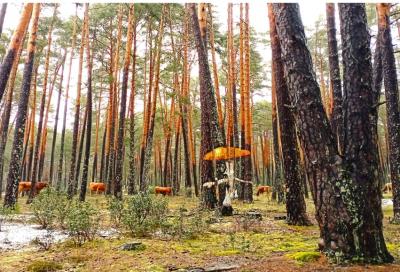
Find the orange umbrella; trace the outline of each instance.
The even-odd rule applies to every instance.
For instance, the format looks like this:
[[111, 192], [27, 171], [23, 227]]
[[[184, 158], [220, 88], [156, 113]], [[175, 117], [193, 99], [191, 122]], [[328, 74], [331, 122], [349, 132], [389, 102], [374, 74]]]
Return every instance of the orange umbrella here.
[[205, 154], [203, 158], [205, 160], [228, 160], [241, 157], [248, 156], [250, 155], [250, 151], [241, 149], [240, 148], [230, 147], [219, 147]]

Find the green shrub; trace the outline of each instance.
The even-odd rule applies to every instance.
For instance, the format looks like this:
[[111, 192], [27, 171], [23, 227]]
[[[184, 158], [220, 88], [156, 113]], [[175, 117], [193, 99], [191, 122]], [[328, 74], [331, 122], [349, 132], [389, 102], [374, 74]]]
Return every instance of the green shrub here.
[[52, 227], [56, 224], [58, 224], [62, 227], [66, 227], [64, 225], [65, 218], [69, 210], [70, 201], [69, 201], [64, 193], [58, 192], [52, 188], [48, 187], [50, 188], [45, 188], [42, 192], [35, 197], [32, 203], [32, 208], [35, 218], [36, 222], [42, 226], [42, 228], [47, 228]]
[[110, 215], [110, 220], [113, 226], [117, 228], [121, 226], [122, 222], [123, 215], [124, 211], [124, 202], [114, 197], [108, 199], [108, 208]]
[[57, 204], [57, 199], [56, 194], [54, 190], [50, 188], [45, 188], [42, 192], [35, 197], [32, 203], [32, 209], [36, 222], [41, 225], [42, 228], [47, 228], [52, 226], [54, 222], [56, 217], [54, 208]]
[[56, 222], [60, 227], [64, 229], [66, 228], [65, 221], [66, 218], [70, 209], [71, 201], [69, 200], [68, 199], [66, 194], [61, 192], [55, 192], [57, 199], [56, 205], [54, 205], [54, 213]]
[[62, 269], [62, 265], [58, 263], [52, 261], [38, 260], [39, 261], [35, 261], [32, 263], [27, 267], [28, 271], [35, 272], [51, 272], [56, 271]]
[[89, 203], [76, 200], [71, 203], [69, 211], [65, 219], [66, 223], [66, 228], [69, 235], [72, 239], [75, 245], [80, 246], [87, 241], [93, 240], [99, 226], [99, 220], [98, 213]]
[[0, 232], [2, 226], [5, 222], [5, 221], [9, 219], [13, 213], [13, 209], [8, 207], [3, 207], [5, 206], [0, 205]]
[[205, 219], [205, 215], [199, 211], [195, 211], [195, 212], [191, 214], [187, 213], [187, 208], [181, 207], [177, 216], [173, 218], [167, 223], [163, 225], [163, 232], [167, 234], [171, 235], [175, 238], [182, 239], [195, 239], [199, 235], [203, 233], [208, 229], [208, 225]]
[[122, 224], [134, 235], [140, 236], [144, 236], [149, 234], [155, 231], [161, 227], [166, 221], [167, 210], [167, 203], [166, 199], [158, 198], [153, 195], [148, 194], [144, 193], [140, 193], [126, 199], [125, 206], [122, 218]]

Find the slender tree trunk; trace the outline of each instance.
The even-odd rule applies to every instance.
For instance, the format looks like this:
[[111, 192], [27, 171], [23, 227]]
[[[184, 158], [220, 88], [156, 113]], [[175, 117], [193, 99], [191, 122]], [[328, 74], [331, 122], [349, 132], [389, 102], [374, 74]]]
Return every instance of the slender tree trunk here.
[[[103, 135], [102, 151], [101, 153], [100, 170], [100, 174], [99, 178], [100, 182], [104, 182], [105, 174], [105, 154], [106, 136], [106, 130], [105, 128]], [[107, 120], [106, 121], [107, 123]]]
[[42, 176], [45, 157], [46, 151], [45, 153], [46, 149], [48, 126], [48, 118], [50, 109], [50, 105], [58, 73], [58, 72], [60, 68], [63, 64], [65, 60], [64, 57], [61, 62], [56, 66], [53, 78], [50, 84], [50, 88], [47, 102], [46, 107], [46, 111], [44, 116], [43, 129], [42, 135], [40, 143], [39, 153], [38, 172], [38, 181], [42, 180]]
[[6, 3], [2, 3], [0, 14], [0, 36], [1, 36], [3, 28], [4, 21], [6, 13], [7, 7], [8, 4]]
[[181, 116], [179, 116], [176, 121], [175, 130], [175, 141], [174, 156], [173, 163], [172, 180], [172, 184], [173, 190], [175, 195], [179, 193], [180, 189], [179, 183], [178, 180], [178, 164], [180, 136], [181, 120]]
[[59, 92], [57, 102], [55, 121], [53, 132], [52, 146], [51, 153], [50, 165], [49, 180], [49, 184], [53, 185], [54, 187], [53, 181], [54, 163], [55, 153], [57, 134], [58, 129], [59, 111], [61, 101], [62, 87], [62, 86], [64, 74], [64, 70], [66, 54], [67, 51], [65, 51], [62, 63], [61, 75], [59, 85]]
[[[251, 106], [250, 102], [251, 98], [250, 87], [250, 36], [249, 13], [249, 4], [245, 2], [245, 13], [244, 36], [244, 83], [245, 89], [243, 90], [244, 94], [244, 103], [243, 101], [245, 120], [245, 132], [244, 149], [249, 150], [251, 153], [252, 147], [252, 127]], [[252, 165], [251, 156], [242, 158], [243, 164], [243, 179], [247, 182], [242, 185], [243, 191], [243, 200], [250, 203], [253, 201], [252, 186], [252, 179], [253, 181], [252, 172]]]
[[[199, 67], [201, 115], [201, 129], [202, 133], [201, 142], [200, 160], [201, 166], [201, 180], [203, 192], [203, 204], [209, 208], [214, 208], [217, 201], [212, 161], [207, 161], [203, 160], [204, 155], [208, 152], [219, 146], [224, 146], [223, 139], [218, 122], [218, 118], [214, 89], [212, 84], [210, 68], [208, 63], [207, 52], [201, 30], [203, 30], [201, 22], [198, 18], [195, 4], [190, 4], [190, 8], [192, 17], [192, 25], [198, 57]], [[216, 178], [221, 180], [224, 176], [226, 168], [224, 162], [217, 162]], [[225, 197], [225, 191], [223, 187], [219, 188], [219, 206], [222, 206], [222, 203]]]
[[11, 157], [7, 182], [6, 192], [4, 202], [4, 206], [9, 207], [14, 207], [16, 203], [18, 186], [21, 177], [21, 173], [23, 141], [29, 96], [30, 91], [36, 45], [36, 41], [40, 9], [40, 3], [33, 4], [32, 21], [28, 43], [27, 55], [25, 63], [20, 98], [19, 96], [19, 101], [16, 121], [13, 144], [11, 153]]
[[32, 168], [31, 183], [31, 187], [27, 201], [28, 204], [32, 202], [33, 198], [36, 193], [36, 187], [35, 185], [38, 177], [40, 156], [40, 145], [42, 137], [43, 124], [43, 120], [45, 107], [47, 87], [47, 83], [48, 79], [50, 57], [52, 42], [52, 34], [55, 18], [56, 16], [57, 4], [54, 8], [52, 20], [48, 33], [47, 44], [47, 49], [45, 63], [44, 79], [43, 84], [43, 88], [40, 108], [39, 119], [37, 130], [36, 140], [34, 154], [34, 158]]
[[80, 131], [79, 136], [80, 137], [78, 150], [77, 151], [78, 155], [76, 163], [75, 178], [74, 183], [73, 194], [76, 195], [78, 190], [80, 175], [81, 164], [85, 139], [86, 130], [87, 126], [88, 118], [88, 108], [86, 108], [84, 112], [83, 121]]
[[[119, 5], [118, 17], [117, 34], [117, 40], [116, 44], [115, 49], [111, 48], [110, 55], [110, 74], [111, 78], [110, 87], [109, 111], [108, 122], [107, 153], [106, 160], [107, 158], [106, 169], [107, 187], [106, 192], [108, 196], [113, 191], [115, 180], [115, 143], [114, 145], [115, 137], [117, 120], [116, 115], [118, 84], [117, 85], [118, 77], [118, 73], [119, 55], [121, 43], [122, 21], [122, 5]], [[112, 31], [110, 33], [111, 37], [109, 38], [113, 39]], [[112, 20], [110, 24], [112, 27]]]
[[[17, 27], [14, 32], [0, 68], [0, 103], [5, 91], [15, 57], [16, 57], [18, 49], [21, 45], [24, 36], [29, 24], [31, 18], [33, 7], [33, 3], [25, 4]], [[4, 5], [1, 10], [5, 12]]]
[[274, 165], [273, 186], [272, 199], [275, 200], [277, 199], [278, 203], [282, 203], [284, 200], [284, 186], [282, 178], [282, 168], [280, 152], [280, 145], [278, 129], [278, 118], [277, 114], [276, 93], [276, 86], [275, 81], [276, 83], [275, 77], [276, 73], [273, 65], [272, 70], [272, 123], [273, 151]]
[[151, 152], [153, 144], [153, 138], [155, 122], [156, 106], [157, 97], [159, 92], [160, 68], [162, 40], [163, 38], [164, 24], [164, 20], [166, 5], [163, 5], [162, 16], [159, 25], [158, 38], [156, 46], [155, 65], [155, 72], [154, 76], [155, 80], [152, 98], [153, 101], [151, 105], [153, 107], [146, 109], [151, 111], [148, 121], [149, 121], [149, 125], [144, 153], [142, 178], [140, 186], [140, 191], [147, 191], [148, 186], [150, 183], [150, 177], [149, 172]]
[[38, 71], [39, 65], [37, 65], [35, 69], [35, 72], [33, 86], [33, 98], [32, 109], [31, 109], [33, 116], [30, 126], [31, 126], [30, 132], [29, 151], [29, 157], [27, 166], [27, 180], [30, 180], [32, 167], [33, 163], [34, 154], [35, 130], [35, 125], [36, 105], [37, 81]]
[[56, 189], [60, 191], [62, 178], [64, 159], [64, 150], [66, 126], [67, 119], [68, 106], [69, 94], [70, 82], [72, 67], [72, 61], [73, 59], [76, 42], [77, 15], [77, 6], [76, 4], [74, 22], [73, 27], [73, 31], [71, 45], [71, 49], [69, 57], [69, 64], [66, 88], [64, 107], [63, 120], [63, 124], [61, 136], [60, 150], [60, 154], [57, 173], [58, 178], [57, 180]]
[[128, 82], [129, 70], [131, 55], [131, 50], [133, 38], [134, 24], [134, 5], [130, 3], [129, 8], [127, 38], [124, 61], [123, 76], [121, 94], [121, 99], [120, 114], [118, 130], [117, 149], [116, 172], [114, 192], [114, 196], [119, 199], [122, 199], [122, 189], [123, 167], [123, 152], [124, 136], [125, 122], [126, 106], [127, 94]]
[[[14, 85], [18, 68], [18, 66], [23, 47], [24, 42], [26, 35], [25, 31], [23, 35], [23, 40], [18, 49], [16, 57], [14, 61], [13, 66], [11, 70], [10, 79], [8, 85], [8, 90], [5, 104], [1, 120], [1, 124], [0, 157], [0, 200], [2, 195], [3, 182], [4, 160], [4, 155], [8, 137], [9, 124], [11, 115], [12, 105], [12, 101], [14, 90]], [[33, 116], [33, 123], [34, 121], [34, 114]], [[35, 93], [34, 96], [35, 98]]]
[[129, 147], [129, 163], [128, 186], [128, 194], [133, 195], [137, 190], [135, 185], [136, 177], [135, 143], [135, 108], [136, 84], [135, 79], [136, 81], [136, 56], [137, 44], [136, 46], [137, 38], [136, 40], [137, 32], [137, 26], [136, 19], [133, 14], [134, 27], [133, 34], [133, 54], [132, 67], [131, 86], [131, 90], [129, 110], [130, 121], [129, 128], [129, 140], [130, 138]]
[[86, 108], [87, 106], [86, 113], [87, 111], [86, 119], [87, 117], [86, 131], [85, 154], [83, 166], [81, 186], [80, 190], [79, 201], [85, 201], [87, 184], [88, 181], [89, 169], [90, 149], [91, 145], [92, 123], [92, 61], [90, 49], [89, 36], [89, 3], [85, 3], [85, 15], [84, 20], [86, 20], [86, 29], [85, 33], [86, 35], [85, 39], [87, 64], [87, 99]]
[[342, 154], [342, 149], [344, 145], [343, 141], [344, 139], [344, 126], [342, 108], [342, 94], [340, 74], [339, 61], [338, 49], [336, 37], [335, 14], [335, 3], [327, 3], [326, 6], [327, 28], [329, 60], [330, 84], [332, 88], [333, 93], [332, 102], [333, 106], [332, 111], [332, 115], [330, 119], [330, 123], [333, 131], [335, 135], [338, 146], [339, 153]]
[[390, 179], [391, 179], [393, 190], [393, 201], [394, 221], [400, 222], [400, 118], [399, 105], [398, 84], [396, 71], [395, 58], [393, 48], [389, 15], [390, 17], [390, 4], [385, 3], [377, 4], [378, 20], [378, 26], [381, 32], [381, 43], [382, 61], [384, 82], [386, 102], [386, 109], [389, 138]]
[[289, 97], [288, 88], [285, 81], [284, 74], [284, 69], [281, 57], [281, 46], [277, 34], [274, 14], [272, 10], [272, 4], [268, 4], [268, 8], [270, 23], [271, 49], [272, 51], [272, 65], [273, 67], [276, 92], [276, 101], [278, 110], [280, 134], [282, 149], [282, 157], [285, 182], [287, 190], [286, 199], [287, 221], [289, 225], [309, 225], [311, 224], [306, 213], [306, 206], [302, 189], [302, 178], [299, 152], [297, 148], [297, 141], [295, 123], [292, 113], [288, 106], [291, 102]]
[[98, 166], [98, 151], [99, 137], [99, 133], [101, 106], [102, 96], [103, 82], [101, 82], [100, 89], [100, 91], [98, 99], [99, 99], [98, 104], [96, 116], [95, 138], [95, 143], [93, 160], [92, 177], [91, 182], [95, 182], [96, 178], [97, 178]]
[[75, 112], [73, 130], [73, 136], [71, 153], [69, 175], [68, 180], [67, 191], [68, 199], [72, 199], [74, 192], [74, 188], [76, 188], [75, 181], [76, 180], [75, 173], [76, 160], [78, 140], [79, 119], [80, 113], [80, 105], [82, 82], [83, 57], [85, 43], [84, 45], [84, 41], [86, 27], [85, 24], [85, 19], [83, 22], [81, 34], [81, 43], [79, 51], [79, 63], [77, 85], [77, 93], [75, 105]]
[[210, 22], [210, 26], [211, 26], [209, 35], [212, 60], [213, 74], [215, 90], [217, 106], [218, 120], [223, 136], [223, 138], [225, 138], [224, 127], [224, 120], [222, 110], [222, 106], [220, 93], [219, 86], [218, 69], [216, 59], [215, 47], [214, 43], [214, 32], [212, 8], [212, 4], [208, 3], [208, 7]]

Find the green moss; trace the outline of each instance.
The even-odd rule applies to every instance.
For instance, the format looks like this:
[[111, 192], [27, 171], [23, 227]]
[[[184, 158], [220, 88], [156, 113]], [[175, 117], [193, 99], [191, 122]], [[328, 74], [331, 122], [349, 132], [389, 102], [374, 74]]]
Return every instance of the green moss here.
[[303, 263], [312, 262], [318, 260], [321, 256], [322, 255], [318, 252], [311, 251], [308, 251], [304, 252], [299, 252], [288, 254], [286, 256], [291, 259], [295, 260], [298, 262]]
[[39, 261], [35, 261], [28, 266], [27, 269], [28, 271], [35, 272], [49, 272], [56, 271], [62, 269], [62, 265], [58, 263], [52, 261], [38, 260]]

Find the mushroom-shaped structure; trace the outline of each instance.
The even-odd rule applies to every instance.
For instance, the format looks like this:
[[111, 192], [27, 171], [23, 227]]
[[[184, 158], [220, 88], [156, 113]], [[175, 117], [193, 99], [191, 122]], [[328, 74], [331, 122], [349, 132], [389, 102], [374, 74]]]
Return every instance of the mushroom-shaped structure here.
[[250, 155], [250, 151], [241, 149], [240, 148], [230, 147], [218, 147], [209, 152], [204, 155], [203, 159], [206, 160], [229, 160]]
[[203, 158], [205, 160], [222, 160], [226, 161], [227, 171], [227, 177], [219, 180], [217, 182], [219, 186], [218, 187], [219, 204], [223, 199], [221, 210], [221, 214], [227, 216], [233, 214], [233, 210], [231, 204], [230, 198], [230, 194], [233, 188], [234, 181], [247, 182], [237, 178], [234, 175], [233, 159], [250, 155], [250, 151], [238, 148], [232, 147], [219, 147], [205, 154]]

